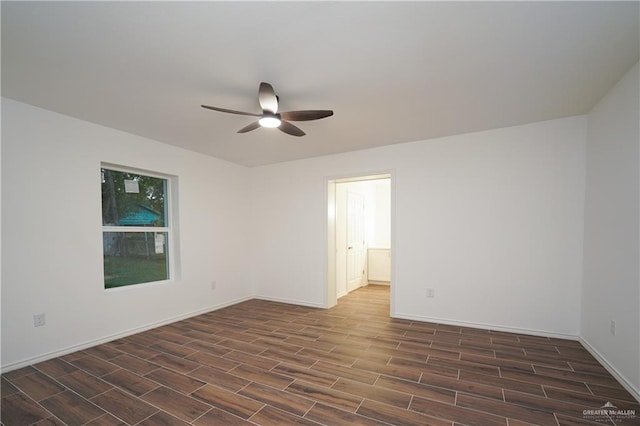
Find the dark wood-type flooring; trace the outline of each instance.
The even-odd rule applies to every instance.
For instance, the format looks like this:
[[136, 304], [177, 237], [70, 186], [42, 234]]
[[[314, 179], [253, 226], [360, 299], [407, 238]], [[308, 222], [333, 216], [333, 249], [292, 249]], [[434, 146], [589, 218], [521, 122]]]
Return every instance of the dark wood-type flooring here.
[[[607, 401], [621, 409], [640, 411], [638, 403], [578, 342], [389, 318], [389, 287], [369, 285], [341, 299], [335, 308], [324, 310], [259, 300], [252, 300], [7, 373], [2, 376], [2, 404], [1, 419], [3, 426], [48, 425], [351, 425], [542, 425], [615, 424], [611, 421], [592, 423], [583, 417], [583, 410], [601, 408]], [[639, 418], [627, 420], [625, 424], [640, 424]]]

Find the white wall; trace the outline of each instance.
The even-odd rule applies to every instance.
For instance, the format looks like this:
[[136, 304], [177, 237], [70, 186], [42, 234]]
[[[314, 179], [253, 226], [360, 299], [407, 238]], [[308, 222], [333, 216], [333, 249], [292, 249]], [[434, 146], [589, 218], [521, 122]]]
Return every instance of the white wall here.
[[[249, 242], [249, 176], [246, 168], [146, 139], [50, 112], [3, 98], [2, 103], [2, 255], [2, 369], [10, 369], [52, 354], [136, 329], [244, 299], [251, 294], [246, 247]], [[179, 176], [179, 221], [181, 260], [181, 279], [171, 284], [134, 286], [122, 291], [104, 292], [102, 274], [100, 162], [108, 162]], [[32, 315], [45, 312], [47, 325], [34, 329]], [[209, 283], [217, 279], [217, 290], [211, 290]]]
[[369, 247], [374, 248], [391, 248], [391, 206], [390, 179], [379, 179], [371, 181], [373, 193], [372, 211], [372, 230]]
[[[586, 160], [585, 237], [584, 246], [584, 282], [582, 300], [581, 335], [584, 342], [606, 360], [635, 391], [636, 397], [640, 398], [640, 332], [639, 227], [640, 177], [639, 170], [640, 140], [639, 73], [637, 63], [593, 109], [588, 117]], [[616, 320], [616, 335], [610, 333], [610, 320]]]
[[[528, 125], [278, 164], [252, 169], [253, 232], [255, 236], [253, 280], [257, 294], [263, 298], [322, 306], [326, 305], [326, 180], [337, 177], [372, 174], [392, 170], [395, 188], [394, 305], [396, 316], [428, 320], [433, 319], [503, 328], [571, 335], [577, 335], [579, 330], [584, 187], [584, 144], [586, 136], [586, 117], [580, 116]], [[436, 297], [430, 300], [425, 297], [426, 287], [434, 287]]]

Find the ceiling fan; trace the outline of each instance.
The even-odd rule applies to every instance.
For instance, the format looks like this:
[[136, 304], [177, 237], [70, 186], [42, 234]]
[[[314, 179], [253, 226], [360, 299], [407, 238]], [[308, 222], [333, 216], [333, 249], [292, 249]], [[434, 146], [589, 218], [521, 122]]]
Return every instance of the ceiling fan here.
[[275, 93], [273, 88], [269, 83], [261, 82], [259, 88], [258, 99], [262, 110], [262, 114], [253, 113], [233, 110], [205, 105], [200, 106], [204, 108], [216, 111], [241, 115], [259, 117], [258, 120], [240, 129], [237, 133], [245, 133], [256, 129], [260, 127], [277, 128], [287, 134], [300, 137], [306, 134], [300, 129], [288, 121], [308, 121], [320, 119], [334, 115], [332, 110], [304, 110], [296, 111], [278, 112], [279, 97]]

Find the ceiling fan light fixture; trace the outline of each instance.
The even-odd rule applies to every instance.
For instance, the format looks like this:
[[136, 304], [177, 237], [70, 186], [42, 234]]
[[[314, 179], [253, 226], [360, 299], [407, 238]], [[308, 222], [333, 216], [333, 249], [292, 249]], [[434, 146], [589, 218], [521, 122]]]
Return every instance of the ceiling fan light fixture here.
[[266, 115], [259, 119], [258, 123], [259, 121], [260, 126], [268, 128], [276, 128], [280, 126], [281, 125], [281, 121], [278, 117], [269, 115]]
[[305, 135], [305, 132], [290, 122], [293, 121], [308, 121], [322, 119], [333, 115], [333, 110], [305, 110], [278, 112], [279, 99], [270, 84], [263, 82], [259, 85], [258, 99], [262, 112], [261, 114], [234, 110], [206, 105], [201, 105], [202, 108], [220, 112], [255, 117], [259, 119], [253, 122], [237, 131], [237, 133], [246, 133], [257, 129], [261, 127], [268, 128], [277, 128], [284, 133], [293, 136], [300, 137]]

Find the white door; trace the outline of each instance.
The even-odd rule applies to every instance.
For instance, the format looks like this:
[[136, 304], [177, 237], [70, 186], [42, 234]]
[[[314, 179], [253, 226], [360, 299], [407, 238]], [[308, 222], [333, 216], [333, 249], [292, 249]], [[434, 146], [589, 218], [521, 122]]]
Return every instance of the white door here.
[[365, 262], [365, 240], [364, 201], [364, 197], [360, 194], [349, 191], [347, 195], [347, 290], [351, 291], [363, 285], [364, 284]]

